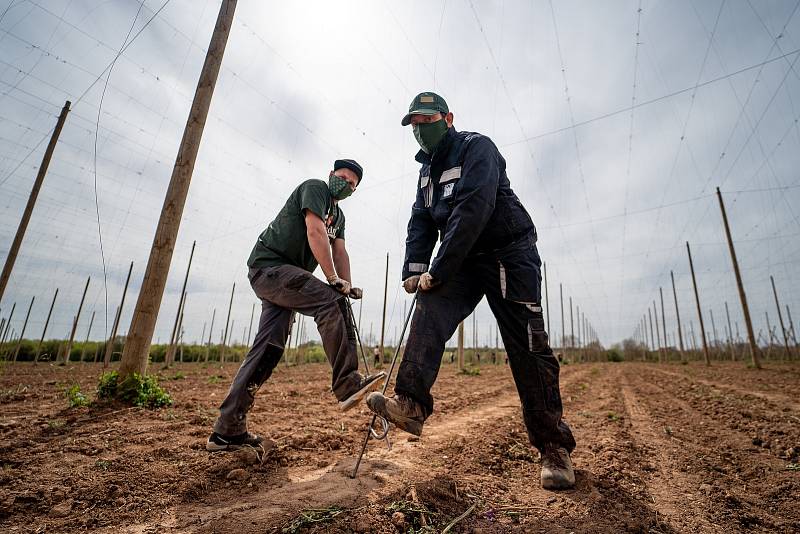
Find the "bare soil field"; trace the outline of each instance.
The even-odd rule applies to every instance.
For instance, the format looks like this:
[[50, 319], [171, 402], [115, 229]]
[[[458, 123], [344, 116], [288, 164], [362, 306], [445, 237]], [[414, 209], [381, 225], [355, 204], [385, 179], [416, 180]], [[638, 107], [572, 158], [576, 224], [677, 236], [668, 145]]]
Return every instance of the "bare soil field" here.
[[5, 366], [0, 377], [0, 529], [4, 532], [211, 533], [290, 532], [440, 532], [465, 513], [448, 532], [496, 533], [501, 532], [800, 532], [800, 364], [769, 364], [759, 372], [740, 363], [672, 365], [607, 363], [563, 366], [561, 383], [566, 415], [579, 443], [573, 456], [578, 486], [572, 491], [549, 493], [539, 487], [538, 453], [528, 444], [511, 375], [506, 366], [483, 365], [479, 376], [459, 375], [451, 365], [444, 365], [435, 388], [436, 408], [419, 439], [395, 430], [391, 432], [392, 449], [372, 439], [357, 479], [349, 479], [369, 418], [365, 406], [342, 415], [329, 391], [330, 371], [326, 364], [280, 367], [260, 391], [249, 420], [251, 429], [273, 440], [265, 452], [207, 453], [203, 445], [237, 366], [182, 364], [167, 370], [151, 366], [176, 402], [158, 411], [105, 404], [70, 409], [63, 390], [76, 382], [92, 399], [101, 367], [92, 364], [63, 366], [22, 364]]

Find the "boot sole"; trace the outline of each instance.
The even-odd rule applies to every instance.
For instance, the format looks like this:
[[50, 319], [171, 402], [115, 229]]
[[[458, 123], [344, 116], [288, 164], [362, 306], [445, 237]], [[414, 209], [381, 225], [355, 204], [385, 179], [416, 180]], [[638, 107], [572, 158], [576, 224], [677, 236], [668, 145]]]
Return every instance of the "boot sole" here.
[[377, 374], [377, 378], [368, 384], [366, 385], [346, 399], [339, 402], [339, 408], [343, 411], [347, 411], [351, 409], [369, 393], [376, 390], [382, 378], [385, 377], [385, 373], [382, 372]]

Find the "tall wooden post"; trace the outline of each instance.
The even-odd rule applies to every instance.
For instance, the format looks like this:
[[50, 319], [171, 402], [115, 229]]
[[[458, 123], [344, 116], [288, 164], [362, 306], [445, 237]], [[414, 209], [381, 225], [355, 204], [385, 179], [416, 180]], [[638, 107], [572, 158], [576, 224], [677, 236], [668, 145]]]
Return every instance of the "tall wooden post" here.
[[650, 307], [648, 307], [648, 315], [650, 335], [651, 344], [653, 348], [652, 350], [655, 351], [656, 349], [656, 344], [654, 334], [653, 322], [652, 317], [652, 311]]
[[0, 327], [0, 346], [4, 343], [8, 334], [10, 330], [10, 326], [15, 310], [16, 306], [16, 302], [14, 302], [10, 313], [5, 323], [5, 328]]
[[187, 267], [181, 290], [178, 309], [177, 309], [169, 346], [165, 358], [166, 365], [170, 365], [174, 360], [176, 343], [176, 339], [178, 332], [178, 324], [183, 311], [186, 292], [186, 288], [196, 244], [196, 240], [193, 242]]
[[249, 327], [247, 331], [247, 339], [246, 344], [248, 348], [250, 346], [250, 342], [252, 330], [252, 327], [254, 316], [255, 303], [252, 303], [251, 311], [251, 315], [249, 325]]
[[687, 250], [689, 261], [697, 309], [701, 332], [701, 336], [703, 344], [704, 357], [706, 365], [710, 365], [709, 352], [706, 337], [698, 290], [695, 275], [691, 253], [690, 247], [688, 242], [686, 242]]
[[[129, 271], [127, 275], [120, 304], [117, 308], [114, 321], [112, 328], [111, 336], [106, 344], [103, 365], [104, 368], [108, 367], [110, 363], [114, 345], [123, 308], [130, 279], [132, 272], [133, 262], [130, 262]], [[149, 345], [148, 347], [148, 357], [149, 355]]]
[[381, 325], [381, 332], [379, 349], [380, 351], [380, 358], [382, 362], [384, 358], [385, 323], [386, 313], [388, 286], [389, 253], [387, 251], [386, 255], [385, 278], [384, 290], [383, 307]]
[[184, 207], [211, 100], [219, 71], [233, 18], [237, 0], [222, 0], [214, 31], [212, 35], [170, 181], [145, 272], [144, 278], [129, 330], [128, 340], [124, 348], [119, 377], [123, 378], [135, 372], [145, 375], [150, 346]]
[[81, 351], [80, 362], [83, 363], [85, 355], [86, 349], [89, 339], [90, 334], [92, 329], [93, 323], [95, 316], [95, 311], [93, 310], [89, 325], [87, 331], [86, 338]]
[[546, 318], [547, 332], [549, 336], [551, 334], [550, 325], [550, 320], [549, 297], [546, 266], [546, 262], [543, 262], [544, 285], [545, 287], [545, 298]]
[[209, 356], [212, 337], [214, 324], [215, 320], [216, 309], [214, 307], [212, 314], [212, 318], [210, 326], [209, 331], [208, 341], [206, 347], [205, 360], [206, 364], [209, 360]]
[[59, 290], [58, 287], [55, 291], [54, 295], [47, 317], [40, 340], [37, 346], [34, 359], [34, 363], [37, 363], [41, 348], [41, 346], [44, 340], [49, 323]]
[[684, 350], [683, 336], [678, 304], [673, 271], [670, 271], [675, 306], [676, 314], [676, 318], [678, 330], [678, 334], [679, 348], [682, 355]]
[[786, 327], [785, 326], [781, 310], [774, 280], [774, 276], [770, 275], [770, 279], [775, 301], [780, 325], [782, 330], [787, 359], [791, 359], [791, 352], [789, 346], [789, 340]]
[[793, 321], [791, 315], [789, 306], [785, 305], [787, 316], [788, 321], [790, 328], [790, 332], [796, 349], [798, 345], [797, 338]]
[[[182, 345], [183, 341], [182, 339], [184, 332], [183, 324], [185, 313], [186, 301], [187, 295], [185, 291], [182, 296], [183, 304], [180, 314], [176, 344], [180, 346], [180, 358], [179, 360], [182, 364], [183, 360], [183, 349]], [[174, 352], [173, 357], [174, 359]]]
[[561, 341], [561, 350], [564, 351], [565, 345], [565, 321], [564, 308], [563, 291], [563, 287], [562, 283], [559, 283], [560, 300], [561, 312], [561, 323], [562, 329], [561, 327], [562, 332]]
[[570, 295], [569, 299], [570, 321], [570, 332], [571, 336], [570, 341], [570, 348], [574, 348], [575, 344], [574, 325], [574, 320], [573, 305], [572, 298]]
[[59, 137], [70, 109], [71, 101], [66, 101], [62, 109], [48, 145], [46, 149], [27, 203], [4, 265], [0, 279], [0, 302], [1, 302], [12, 271], [38, 196], [40, 191]]
[[232, 308], [232, 304], [234, 296], [235, 288], [235, 281], [233, 285], [230, 299], [229, 308], [222, 340], [222, 345], [220, 349], [220, 363], [225, 363], [225, 352], [228, 334], [230, 319]]
[[664, 304], [663, 291], [662, 287], [659, 287], [660, 299], [661, 311], [662, 325], [662, 329], [664, 333], [664, 359], [667, 360], [668, 358], [668, 348], [669, 344], [667, 340], [667, 332], [665, 318], [665, 311]]
[[731, 360], [735, 360], [734, 340], [733, 335], [733, 329], [732, 331], [730, 316], [727, 301], [725, 301], [725, 307], [727, 323], [729, 335], [729, 340], [728, 338], [729, 345], [729, 349], [731, 353]]
[[457, 360], [458, 370], [460, 371], [464, 369], [464, 322], [462, 321], [459, 325], [458, 329], [457, 346]]
[[662, 350], [661, 335], [658, 317], [658, 313], [655, 300], [654, 299], [652, 303], [653, 307], [653, 312], [655, 325], [656, 337], [657, 348], [658, 354], [658, 359], [659, 363], [662, 362]]
[[16, 362], [21, 345], [22, 341], [23, 341], [25, 332], [31, 312], [35, 299], [35, 295], [31, 300], [23, 325], [14, 353], [13, 362]]
[[714, 318], [713, 313], [713, 309], [710, 308], [709, 310], [712, 327], [713, 341], [714, 353], [718, 352], [718, 339]]
[[736, 255], [724, 204], [719, 187], [717, 187], [716, 191], [722, 215], [725, 231], [735, 275], [746, 327], [748, 335], [748, 339], [750, 347], [752, 365], [756, 368], [761, 368], [757, 345], [756, 345], [750, 313]]
[[71, 351], [72, 346], [74, 341], [74, 337], [76, 333], [79, 320], [86, 295], [90, 281], [91, 277], [88, 277], [87, 280], [73, 324], [68, 342], [67, 341], [66, 349], [64, 355], [64, 360], [66, 364], [70, 361]]

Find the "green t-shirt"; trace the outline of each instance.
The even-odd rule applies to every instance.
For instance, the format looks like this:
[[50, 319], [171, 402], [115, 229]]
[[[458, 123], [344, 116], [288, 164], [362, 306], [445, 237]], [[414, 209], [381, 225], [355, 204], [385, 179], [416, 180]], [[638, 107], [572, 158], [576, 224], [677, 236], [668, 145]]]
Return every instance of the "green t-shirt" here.
[[345, 231], [345, 218], [341, 209], [334, 203], [326, 182], [318, 179], [310, 179], [300, 184], [292, 193], [276, 217], [260, 235], [247, 261], [248, 267], [263, 267], [283, 265], [294, 265], [313, 273], [318, 265], [308, 243], [304, 211], [309, 210], [316, 214], [324, 221], [328, 236], [331, 242], [335, 239], [344, 239]]

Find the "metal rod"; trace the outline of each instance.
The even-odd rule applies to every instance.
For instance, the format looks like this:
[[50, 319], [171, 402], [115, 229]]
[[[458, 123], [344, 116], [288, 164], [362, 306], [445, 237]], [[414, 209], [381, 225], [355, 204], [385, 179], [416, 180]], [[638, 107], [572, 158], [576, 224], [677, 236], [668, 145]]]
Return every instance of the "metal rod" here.
[[387, 308], [388, 280], [389, 258], [389, 254], [387, 251], [386, 255], [385, 278], [384, 290], [383, 307], [381, 325], [380, 350], [381, 359], [383, 359], [384, 350], [385, 332], [386, 306]]
[[[413, 313], [417, 299], [417, 295], [415, 292], [408, 315], [406, 316], [393, 358], [382, 389], [382, 394], [385, 394], [391, 379], [397, 360], [400, 351], [401, 341], [405, 334], [410, 319]], [[373, 414], [371, 418], [362, 447], [352, 474], [350, 478], [355, 479], [369, 440], [373, 432], [373, 427], [377, 418], [377, 414]]]

